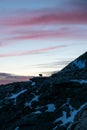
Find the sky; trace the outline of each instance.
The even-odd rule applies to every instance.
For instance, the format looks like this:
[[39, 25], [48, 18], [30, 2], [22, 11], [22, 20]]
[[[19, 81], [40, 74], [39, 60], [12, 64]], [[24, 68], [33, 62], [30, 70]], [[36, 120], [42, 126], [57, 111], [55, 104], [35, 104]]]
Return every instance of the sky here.
[[60, 70], [80, 55], [87, 51], [87, 0], [32, 0], [0, 0], [0, 84], [10, 82], [16, 81], [26, 80], [31, 76], [36, 76], [40, 74], [38, 73], [42, 73], [44, 76], [48, 76], [55, 72]]

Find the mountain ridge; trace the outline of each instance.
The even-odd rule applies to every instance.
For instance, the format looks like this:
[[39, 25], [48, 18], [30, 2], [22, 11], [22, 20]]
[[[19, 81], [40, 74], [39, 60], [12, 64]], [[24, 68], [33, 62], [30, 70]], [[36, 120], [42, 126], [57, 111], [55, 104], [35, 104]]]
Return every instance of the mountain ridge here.
[[80, 56], [70, 63], [64, 68], [59, 72], [58, 73], [54, 73], [51, 77], [51, 78], [55, 78], [55, 80], [58, 80], [58, 78], [60, 82], [61, 80], [61, 76], [62, 78], [62, 79], [66, 80], [69, 79], [67, 80], [78, 79], [87, 79], [87, 52], [86, 52]]

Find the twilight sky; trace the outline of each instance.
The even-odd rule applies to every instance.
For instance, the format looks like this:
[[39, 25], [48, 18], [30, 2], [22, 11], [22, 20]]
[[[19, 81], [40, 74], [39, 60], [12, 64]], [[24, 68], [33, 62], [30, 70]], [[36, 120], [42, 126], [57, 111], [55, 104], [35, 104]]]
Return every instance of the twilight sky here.
[[[26, 78], [22, 76], [30, 76], [34, 75], [35, 76], [39, 74], [39, 73], [43, 73], [44, 75], [48, 75], [52, 73], [53, 72], [58, 71], [61, 69], [77, 57], [86, 51], [87, 51], [87, 0], [0, 0], [0, 83], [4, 83], [8, 78], [8, 81], [22, 80]], [[13, 74], [9, 77], [9, 74]]]

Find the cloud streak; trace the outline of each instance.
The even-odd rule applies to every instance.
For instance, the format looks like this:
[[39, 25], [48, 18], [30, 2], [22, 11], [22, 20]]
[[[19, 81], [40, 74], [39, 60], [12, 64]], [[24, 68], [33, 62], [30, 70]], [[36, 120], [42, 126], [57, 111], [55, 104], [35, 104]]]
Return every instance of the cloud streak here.
[[64, 11], [54, 10], [50, 12], [49, 10], [48, 13], [44, 13], [44, 10], [42, 14], [40, 14], [38, 13], [33, 16], [32, 17], [25, 14], [24, 16], [20, 17], [14, 17], [16, 18], [12, 17], [2, 18], [0, 21], [0, 25], [5, 26], [15, 27], [16, 26], [33, 26], [40, 25], [59, 24], [87, 24], [87, 14], [86, 12], [82, 10], [80, 11], [81, 10], [77, 11], [79, 10], [75, 11]]
[[[52, 29], [49, 27], [50, 28], [45, 30], [41, 29], [35, 30], [35, 29], [30, 31], [28, 30], [22, 30], [24, 29], [20, 30], [15, 30], [8, 32], [10, 36], [10, 34], [12, 35], [8, 38], [6, 38], [4, 37], [2, 41], [1, 39], [0, 47], [9, 46], [17, 44], [19, 44], [15, 42], [15, 43], [11, 41], [30, 40], [42, 39], [55, 38], [65, 38], [72, 39], [72, 38], [76, 39], [80, 38], [78, 39], [84, 38], [82, 39], [87, 39], [87, 27], [83, 28], [79, 26], [71, 26], [73, 27], [65, 25], [63, 26], [65, 27], [62, 27], [56, 26], [56, 29]], [[19, 43], [20, 45], [20, 42]]]
[[[13, 18], [13, 16], [4, 17], [0, 18], [0, 27], [3, 27], [3, 30], [0, 30], [0, 33], [3, 34], [3, 38], [1, 40], [0, 47], [7, 45], [12, 45], [12, 43], [9, 43], [9, 40], [23, 40], [36, 39], [53, 38], [86, 38], [87, 31], [77, 29], [71, 25], [86, 25], [87, 27], [87, 9], [82, 7], [85, 7], [87, 4], [85, 6], [84, 2], [81, 7], [81, 3], [78, 2], [78, 0], [77, 1], [76, 3], [80, 3], [75, 5], [75, 2], [72, 1], [70, 4], [72, 3], [73, 7], [75, 6], [75, 8], [78, 7], [78, 9], [65, 11], [66, 10], [52, 9], [53, 10], [49, 9], [45, 10], [46, 9], [36, 11], [36, 12], [31, 11], [31, 15], [29, 11], [25, 11], [21, 13], [20, 12], [20, 16], [16, 14]], [[65, 26], [70, 25], [71, 27], [68, 27], [68, 29], [64, 29], [67, 27], [60, 29], [49, 29], [49, 26], [54, 26], [54, 25], [58, 27], [60, 24]], [[74, 28], [73, 32], [72, 29], [72, 28]], [[46, 30], [43, 29], [45, 28]], [[6, 41], [6, 45], [5, 43]]]
[[[52, 62], [51, 62], [43, 64], [32, 65], [31, 67], [34, 68], [43, 68], [41, 69], [45, 68], [49, 68], [47, 69], [52, 68], [58, 68], [60, 66], [64, 66], [68, 65], [71, 61], [72, 60], [68, 60], [64, 61], [60, 61], [56, 62], [58, 61], [54, 62], [56, 61]], [[28, 65], [25, 67], [30, 67]]]
[[44, 48], [42, 48], [34, 50], [24, 51], [20, 52], [8, 53], [4, 54], [0, 54], [0, 58], [9, 57], [18, 56], [22, 56], [35, 54], [46, 53], [46, 52], [58, 49], [63, 48], [68, 46], [66, 45], [61, 45], [59, 46], [55, 46]]

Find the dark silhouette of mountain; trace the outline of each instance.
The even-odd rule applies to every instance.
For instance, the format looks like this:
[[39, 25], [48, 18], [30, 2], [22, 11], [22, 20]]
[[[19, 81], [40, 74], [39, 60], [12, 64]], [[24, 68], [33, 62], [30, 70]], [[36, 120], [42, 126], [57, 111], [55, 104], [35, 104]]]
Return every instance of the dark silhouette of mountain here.
[[87, 130], [87, 79], [87, 52], [72, 62], [62, 70], [59, 72], [54, 74], [50, 77], [35, 77], [28, 81], [24, 82], [18, 82], [10, 84], [0, 86], [0, 130], [80, 130]]

